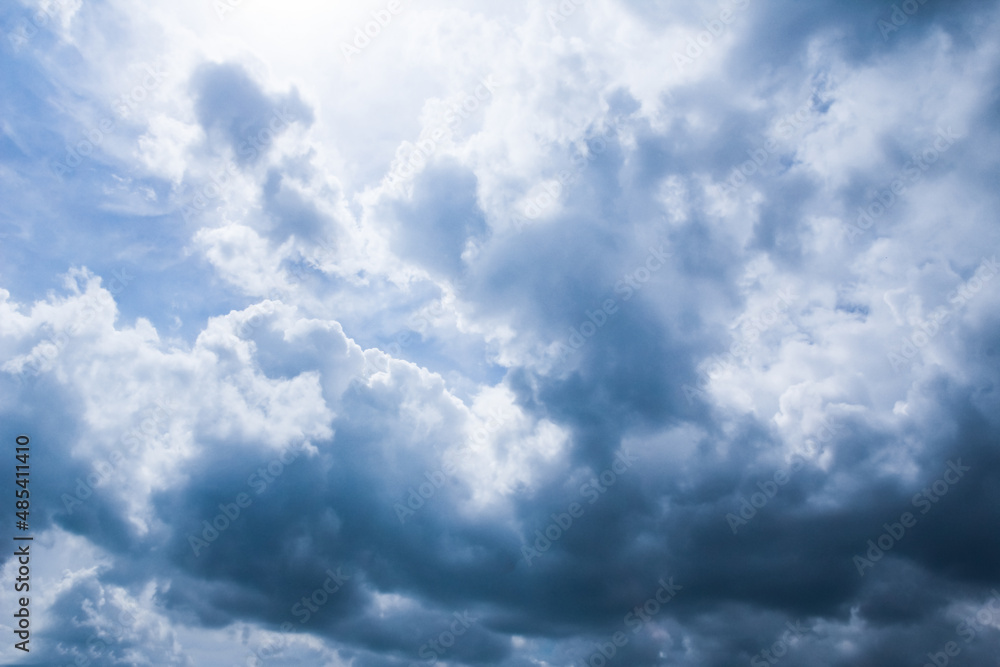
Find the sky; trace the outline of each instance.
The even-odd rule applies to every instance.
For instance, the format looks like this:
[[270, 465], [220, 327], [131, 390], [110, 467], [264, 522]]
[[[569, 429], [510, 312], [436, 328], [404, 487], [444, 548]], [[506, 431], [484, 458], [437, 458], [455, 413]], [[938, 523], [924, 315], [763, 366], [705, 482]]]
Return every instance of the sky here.
[[[31, 534], [30, 651], [17, 649], [18, 557], [0, 554], [0, 663], [49, 665], [642, 667], [1000, 665], [1000, 3], [984, 0], [559, 0], [374, 0], [315, 2], [304, 0], [13, 0], [0, 4], [0, 435], [3, 444], [1, 538]], [[30, 439], [30, 529], [15, 528], [15, 447]]]

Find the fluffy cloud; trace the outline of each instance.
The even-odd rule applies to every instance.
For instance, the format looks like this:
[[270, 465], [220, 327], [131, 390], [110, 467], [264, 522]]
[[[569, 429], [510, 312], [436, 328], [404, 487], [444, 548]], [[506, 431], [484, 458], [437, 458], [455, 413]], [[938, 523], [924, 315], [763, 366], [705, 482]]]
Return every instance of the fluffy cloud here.
[[[877, 3], [701, 2], [678, 7], [620, 0], [503, 5], [392, 2], [347, 6], [194, 0], [139, 9], [124, 3], [40, 2], [1, 9], [5, 71], [0, 159], [5, 267], [0, 290], [0, 390], [4, 439], [26, 432], [32, 439], [33, 657], [54, 664], [295, 664], [706, 665], [798, 663], [825, 665], [923, 664], [941, 654], [985, 665], [997, 649], [998, 521], [997, 297], [997, 3]], [[12, 581], [17, 561], [5, 555], [4, 581]]]

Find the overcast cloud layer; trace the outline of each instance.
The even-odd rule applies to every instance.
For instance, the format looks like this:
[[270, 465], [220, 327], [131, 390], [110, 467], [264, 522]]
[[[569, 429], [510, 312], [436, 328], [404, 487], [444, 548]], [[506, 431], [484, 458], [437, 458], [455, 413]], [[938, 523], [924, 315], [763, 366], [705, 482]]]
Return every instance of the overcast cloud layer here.
[[[0, 662], [55, 665], [654, 666], [802, 665], [840, 667], [1000, 664], [1000, 3], [984, 0], [693, 0], [279, 2], [275, 0], [17, 0], [0, 6], [0, 433], [5, 448], [22, 432], [32, 438], [32, 653], [13, 649], [14, 557], [4, 552]], [[3, 536], [14, 535], [12, 454], [3, 464]]]

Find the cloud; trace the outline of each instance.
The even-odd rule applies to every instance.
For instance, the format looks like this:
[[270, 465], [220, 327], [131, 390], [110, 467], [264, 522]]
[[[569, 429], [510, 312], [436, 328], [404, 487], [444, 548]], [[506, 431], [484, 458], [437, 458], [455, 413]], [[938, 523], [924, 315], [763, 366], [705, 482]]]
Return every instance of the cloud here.
[[282, 97], [269, 97], [259, 89], [243, 67], [232, 64], [205, 64], [192, 75], [192, 85], [196, 99], [195, 108], [198, 120], [209, 139], [226, 143], [238, 162], [254, 162], [261, 154], [266, 153], [275, 137], [294, 122], [312, 123], [312, 113], [303, 103], [295, 90]]
[[23, 432], [32, 438], [33, 646], [50, 663], [132, 664], [533, 665], [923, 664], [941, 653], [983, 665], [996, 650], [997, 521], [996, 262], [996, 3], [842, 3], [728, 2], [684, 5], [590, 1], [493, 6], [405, 3], [350, 60], [340, 48], [389, 8], [283, 7], [269, 2], [131, 7], [126, 3], [13, 5], [2, 10], [5, 120], [0, 124], [3, 266], [0, 279], [0, 421], [7, 442]]

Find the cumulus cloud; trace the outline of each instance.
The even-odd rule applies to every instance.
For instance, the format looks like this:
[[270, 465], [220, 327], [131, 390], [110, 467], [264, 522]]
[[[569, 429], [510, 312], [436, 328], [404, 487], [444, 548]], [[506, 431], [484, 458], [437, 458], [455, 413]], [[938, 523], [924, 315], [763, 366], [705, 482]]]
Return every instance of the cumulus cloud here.
[[[612, 0], [512, 4], [384, 2], [353, 6], [193, 0], [139, 9], [126, 3], [25, 2], [0, 9], [5, 67], [0, 159], [4, 268], [0, 277], [0, 421], [5, 442], [31, 437], [32, 659], [54, 664], [447, 665], [852, 665], [989, 663], [1000, 640], [997, 437], [998, 215], [997, 3], [695, 1], [682, 7]], [[3, 607], [14, 608], [18, 560], [3, 556]], [[30, 657], [7, 643], [0, 654], [9, 663]]]

